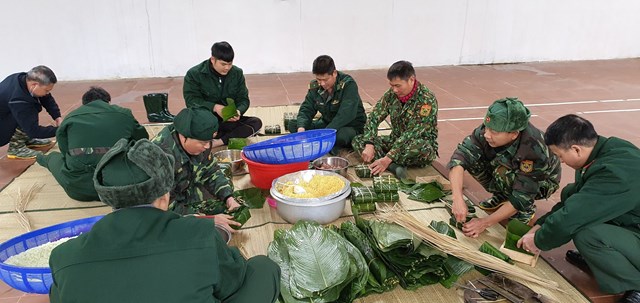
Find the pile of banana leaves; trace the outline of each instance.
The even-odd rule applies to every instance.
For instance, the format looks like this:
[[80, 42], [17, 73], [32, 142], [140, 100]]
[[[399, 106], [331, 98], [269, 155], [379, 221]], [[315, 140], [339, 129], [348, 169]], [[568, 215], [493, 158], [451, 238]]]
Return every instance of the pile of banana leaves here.
[[281, 300], [285, 302], [351, 302], [363, 293], [369, 277], [368, 265], [359, 250], [337, 232], [329, 228], [325, 228], [314, 222], [304, 221], [299, 221], [289, 230], [280, 229], [275, 231], [274, 238], [268, 248], [268, 256], [281, 267]]
[[[351, 302], [355, 299], [373, 293], [380, 293], [392, 290], [399, 284], [406, 289], [413, 290], [422, 286], [439, 283], [448, 288], [463, 274], [472, 269], [473, 265], [446, 254], [423, 242], [409, 231], [399, 225], [375, 220], [368, 221], [356, 216], [356, 223], [346, 221], [338, 228], [325, 228], [314, 222], [300, 221], [289, 230], [275, 230], [274, 241], [269, 245], [268, 256], [280, 265], [282, 271], [280, 301], [285, 302]], [[455, 236], [453, 229], [444, 222], [433, 222], [432, 227], [441, 233]]]
[[409, 199], [411, 200], [428, 203], [438, 201], [442, 198], [446, 196], [441, 184], [436, 181], [431, 182], [427, 183], [416, 183], [411, 180], [407, 179], [403, 179], [399, 189], [407, 194]]

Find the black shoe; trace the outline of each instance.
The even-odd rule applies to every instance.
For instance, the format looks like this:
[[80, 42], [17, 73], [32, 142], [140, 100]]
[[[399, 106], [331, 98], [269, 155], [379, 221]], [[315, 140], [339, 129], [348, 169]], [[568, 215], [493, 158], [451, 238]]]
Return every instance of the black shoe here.
[[640, 303], [640, 291], [635, 290], [631, 290], [626, 292], [623, 298], [622, 297], [620, 301], [617, 302], [624, 303]]
[[583, 271], [588, 273], [592, 273], [587, 263], [582, 256], [577, 250], [568, 250], [566, 253], [565, 259], [571, 264], [577, 267]]

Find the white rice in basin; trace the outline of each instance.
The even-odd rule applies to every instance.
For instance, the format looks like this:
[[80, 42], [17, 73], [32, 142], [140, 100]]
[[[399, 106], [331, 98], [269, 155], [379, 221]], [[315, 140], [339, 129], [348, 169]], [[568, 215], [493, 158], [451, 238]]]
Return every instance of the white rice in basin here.
[[4, 262], [5, 264], [22, 267], [49, 267], [49, 258], [53, 249], [59, 245], [75, 237], [66, 237], [53, 242], [49, 242], [39, 246], [31, 248], [25, 251], [10, 257]]

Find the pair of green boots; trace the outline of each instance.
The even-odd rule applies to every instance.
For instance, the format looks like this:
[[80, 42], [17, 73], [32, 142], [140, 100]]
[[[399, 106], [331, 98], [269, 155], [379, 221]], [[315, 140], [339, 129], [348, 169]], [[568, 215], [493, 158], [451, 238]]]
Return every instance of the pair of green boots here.
[[152, 93], [143, 96], [143, 100], [147, 114], [148, 120], [150, 122], [155, 122], [166, 123], [173, 122], [174, 115], [170, 114], [168, 110], [168, 93]]

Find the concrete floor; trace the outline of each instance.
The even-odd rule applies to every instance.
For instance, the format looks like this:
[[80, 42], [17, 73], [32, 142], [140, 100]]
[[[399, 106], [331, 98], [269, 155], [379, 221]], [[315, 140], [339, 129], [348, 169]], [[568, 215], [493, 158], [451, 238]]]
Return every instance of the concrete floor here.
[[[640, 59], [531, 63], [492, 65], [425, 67], [416, 69], [419, 80], [427, 85], [435, 94], [439, 103], [439, 157], [433, 166], [446, 176], [445, 166], [457, 144], [482, 122], [487, 106], [497, 99], [509, 96], [519, 97], [532, 111], [532, 123], [543, 130], [558, 117], [570, 113], [580, 114], [593, 123], [600, 135], [621, 137], [640, 146], [640, 135], [638, 124], [640, 117]], [[92, 85], [102, 86], [111, 93], [113, 103], [130, 109], [141, 123], [147, 122], [141, 95], [154, 92], [169, 92], [170, 112], [176, 113], [185, 106], [182, 94], [182, 78], [166, 78], [68, 82], [58, 83], [52, 92], [61, 108], [63, 116], [80, 105], [80, 96]], [[304, 99], [309, 81], [314, 77], [309, 73], [246, 75], [252, 106], [270, 106], [296, 104]], [[569, 245], [544, 253], [543, 257], [572, 283], [594, 302], [614, 302], [618, 296], [605, 295], [598, 291], [596, 282], [592, 277], [564, 261], [564, 252], [573, 245]], [[387, 88], [386, 69], [371, 70], [345, 71], [354, 77], [358, 84], [363, 101], [374, 104]], [[0, 189], [5, 186], [32, 164], [33, 160], [7, 160], [5, 147], [0, 147]], [[47, 296], [27, 295], [11, 289], [0, 282], [0, 303], [19, 302], [48, 302]], [[467, 196], [476, 203], [489, 195], [477, 183], [467, 176], [465, 183]], [[559, 200], [559, 191], [547, 201], [538, 201], [538, 215], [545, 213]], [[563, 165], [562, 186], [572, 182], [574, 171]], [[48, 124], [52, 119], [41, 113], [41, 124]]]

